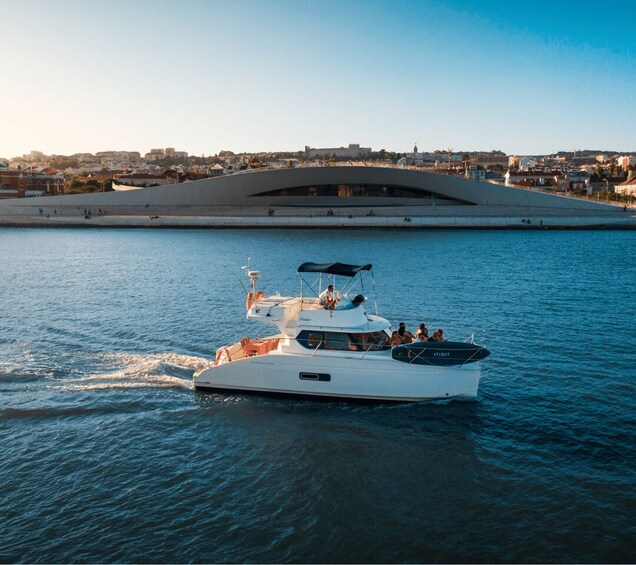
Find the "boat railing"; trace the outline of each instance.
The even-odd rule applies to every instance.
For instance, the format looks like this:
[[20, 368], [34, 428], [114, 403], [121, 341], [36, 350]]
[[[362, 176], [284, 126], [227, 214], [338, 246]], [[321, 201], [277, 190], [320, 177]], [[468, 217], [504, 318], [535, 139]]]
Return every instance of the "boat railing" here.
[[362, 356], [358, 359], [362, 361], [367, 354], [373, 348], [375, 344], [371, 344], [364, 352]]
[[[257, 338], [253, 340], [247, 336], [244, 339], [230, 346], [218, 348], [214, 365], [220, 365], [245, 358], [266, 355], [278, 348], [281, 336], [267, 339]], [[399, 346], [382, 346], [378, 347], [378, 344], [370, 344], [357, 359], [362, 361], [370, 351], [390, 351]], [[430, 348], [422, 347], [416, 355], [412, 357], [409, 351], [409, 364], [413, 363]], [[325, 342], [325, 340], [320, 340], [313, 349], [311, 357], [315, 356]], [[479, 349], [475, 349], [470, 356], [462, 362], [462, 365], [471, 361], [474, 356], [478, 354]], [[472, 334], [462, 342], [467, 344], [474, 345], [474, 334]], [[296, 337], [285, 336], [285, 341], [296, 342], [300, 342]], [[343, 349], [335, 349], [332, 351], [348, 351]], [[356, 350], [348, 350], [349, 353], [356, 353]]]
[[[323, 342], [323, 340], [320, 340], [318, 344], [313, 351], [311, 356], [314, 357], [316, 353], [320, 348]], [[295, 340], [293, 341], [298, 341], [297, 338], [292, 338]]]
[[464, 360], [460, 366], [460, 367], [468, 363], [470, 363], [473, 358], [474, 357], [480, 352], [479, 349], [475, 349], [475, 350], [468, 358]]
[[264, 339], [258, 338], [254, 340], [246, 336], [243, 340], [232, 345], [218, 349], [214, 364], [219, 365], [245, 358], [250, 357], [265, 355], [278, 347], [279, 338]]
[[300, 309], [321, 309], [322, 305], [317, 299], [304, 297], [282, 297], [274, 295], [256, 300], [252, 303], [252, 306], [267, 309], [270, 311], [277, 307], [281, 307], [284, 309], [290, 309], [299, 304]]

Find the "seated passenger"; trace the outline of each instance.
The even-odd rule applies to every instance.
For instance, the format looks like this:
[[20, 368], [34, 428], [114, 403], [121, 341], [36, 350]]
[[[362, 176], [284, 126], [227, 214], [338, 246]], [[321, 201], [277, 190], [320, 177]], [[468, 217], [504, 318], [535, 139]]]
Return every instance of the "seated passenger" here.
[[320, 301], [326, 309], [334, 309], [337, 304], [338, 300], [334, 295], [334, 288], [332, 284], [329, 284], [328, 286], [319, 296]]
[[435, 330], [431, 338], [431, 341], [443, 342], [447, 341], [443, 336], [443, 331], [442, 329], [438, 329], [436, 330]]
[[428, 334], [428, 330], [425, 326], [424, 328], [421, 332], [418, 337], [418, 340], [421, 342], [428, 342], [430, 339]]
[[391, 339], [391, 347], [398, 345], [405, 344], [413, 342], [413, 335], [409, 332], [406, 329], [404, 322], [400, 322], [398, 330], [393, 332]]
[[425, 325], [425, 323], [420, 323], [415, 335], [415, 339], [419, 339], [421, 335], [425, 330], [428, 336], [428, 330]]
[[355, 307], [363, 303], [366, 299], [364, 295], [360, 294], [357, 294], [352, 300], [352, 305]]
[[407, 343], [410, 343], [414, 341], [414, 337], [412, 333], [406, 329], [404, 322], [401, 322], [400, 325], [399, 331], [403, 329], [404, 331], [404, 335], [407, 340]]
[[355, 334], [349, 334], [348, 338], [349, 342], [348, 348], [352, 351], [358, 351], [363, 349], [363, 345], [360, 336]]

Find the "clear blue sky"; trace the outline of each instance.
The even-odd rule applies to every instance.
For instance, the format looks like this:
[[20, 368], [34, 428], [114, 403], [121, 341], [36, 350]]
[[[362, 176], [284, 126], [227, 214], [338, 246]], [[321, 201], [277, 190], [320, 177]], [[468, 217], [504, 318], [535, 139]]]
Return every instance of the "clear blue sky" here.
[[153, 147], [175, 147], [193, 154], [212, 154], [220, 151], [301, 150], [304, 146], [327, 147], [357, 143], [377, 149], [408, 151], [416, 141], [422, 151], [451, 147], [457, 150], [500, 149], [508, 153], [531, 154], [585, 148], [636, 152], [636, 38], [633, 1], [435, 1], [275, 1], [112, 1], [0, 0], [0, 157], [12, 157], [33, 150], [61, 154], [117, 149], [146, 152]]

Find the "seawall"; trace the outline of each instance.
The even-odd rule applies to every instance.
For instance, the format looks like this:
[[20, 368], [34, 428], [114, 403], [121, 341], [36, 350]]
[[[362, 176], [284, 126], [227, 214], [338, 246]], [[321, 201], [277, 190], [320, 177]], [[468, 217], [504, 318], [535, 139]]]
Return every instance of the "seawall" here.
[[397, 216], [360, 216], [356, 217], [340, 216], [276, 216], [272, 217], [244, 216], [226, 216], [222, 217], [202, 216], [172, 216], [96, 215], [89, 217], [56, 215], [52, 216], [0, 215], [0, 226], [25, 227], [87, 227], [158, 228], [334, 228], [342, 229], [353, 228], [452, 229], [636, 229], [636, 215], [625, 214], [624, 216], [599, 217], [595, 216], [561, 217], [557, 216], [529, 216], [525, 218], [500, 216], [462, 216], [431, 217]]

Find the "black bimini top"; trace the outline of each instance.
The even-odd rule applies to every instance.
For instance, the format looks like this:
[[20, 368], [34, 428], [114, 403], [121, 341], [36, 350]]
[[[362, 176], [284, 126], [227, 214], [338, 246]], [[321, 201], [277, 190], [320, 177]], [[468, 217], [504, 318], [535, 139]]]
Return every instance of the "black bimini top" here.
[[301, 264], [298, 268], [298, 273], [308, 272], [311, 273], [324, 273], [342, 276], [352, 277], [361, 271], [370, 271], [372, 267], [371, 263], [363, 266], [340, 263], [319, 264], [308, 262]]

